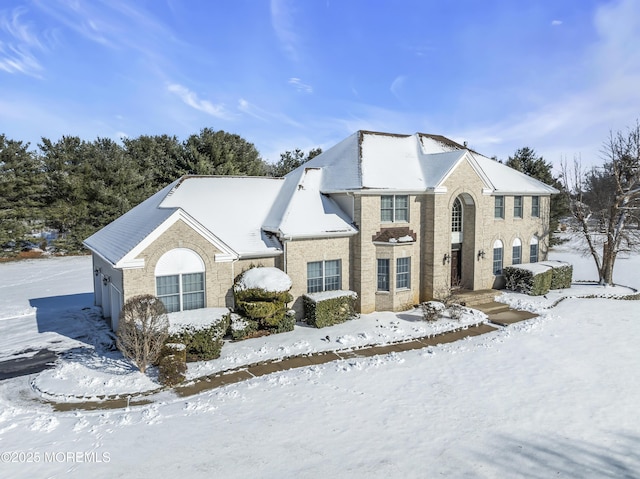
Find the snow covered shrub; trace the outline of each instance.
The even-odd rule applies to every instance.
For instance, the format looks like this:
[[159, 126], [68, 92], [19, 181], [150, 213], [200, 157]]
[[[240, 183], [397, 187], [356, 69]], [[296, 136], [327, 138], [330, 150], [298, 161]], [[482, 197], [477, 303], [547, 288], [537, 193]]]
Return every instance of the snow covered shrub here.
[[259, 328], [268, 330], [272, 332], [280, 332], [288, 329], [290, 321], [286, 320], [287, 304], [294, 299], [289, 292], [293, 283], [288, 275], [278, 268], [272, 267], [254, 267], [241, 273], [236, 279], [233, 287], [236, 311], [250, 320], [257, 322]]
[[223, 344], [223, 338], [229, 326], [229, 316], [226, 315], [214, 322], [204, 325], [192, 325], [182, 326], [178, 331], [172, 332], [169, 338], [169, 342], [180, 343], [184, 344], [186, 348], [186, 359], [188, 362], [199, 361], [204, 361], [219, 358]]
[[437, 321], [445, 310], [445, 305], [441, 302], [433, 301], [422, 302], [421, 307], [424, 321]]
[[186, 363], [186, 345], [178, 343], [168, 343], [163, 346], [158, 365], [159, 374], [158, 378], [161, 384], [171, 387], [181, 383], [185, 380], [187, 368]]
[[571, 264], [563, 261], [544, 261], [539, 263], [552, 268], [552, 276], [550, 289], [562, 289], [571, 287], [573, 268]]
[[550, 290], [552, 279], [552, 268], [538, 263], [531, 263], [511, 266], [503, 268], [503, 272], [506, 282], [505, 287], [510, 290], [516, 291], [535, 296], [546, 294]]
[[466, 308], [460, 304], [456, 303], [454, 303], [449, 305], [446, 309], [448, 314], [451, 319], [456, 320], [460, 320], [463, 314], [466, 310]]
[[230, 313], [230, 317], [228, 333], [230, 334], [233, 340], [240, 340], [248, 338], [254, 335], [259, 330], [259, 325], [257, 321], [247, 318], [245, 318], [235, 313]]
[[150, 295], [141, 295], [130, 298], [126, 301], [120, 314], [116, 345], [126, 358], [131, 359], [142, 372], [146, 371], [147, 366], [156, 362], [167, 337], [169, 329], [169, 322], [165, 306], [157, 297]]
[[357, 295], [354, 291], [328, 291], [327, 292], [311, 293], [303, 295], [304, 315], [307, 323], [318, 328], [335, 325], [344, 322], [357, 316], [355, 307]]

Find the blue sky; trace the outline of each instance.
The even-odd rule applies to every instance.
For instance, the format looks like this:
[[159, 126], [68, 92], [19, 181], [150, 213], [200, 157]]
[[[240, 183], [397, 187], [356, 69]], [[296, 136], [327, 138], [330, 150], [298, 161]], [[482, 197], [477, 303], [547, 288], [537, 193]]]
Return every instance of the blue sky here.
[[485, 155], [505, 159], [519, 148], [527, 145], [555, 164], [580, 154], [584, 163], [599, 162], [599, 152], [610, 131], [625, 129], [640, 119], [640, 1], [634, 0], [387, 0], [127, 0], [3, 0], [0, 4], [0, 133], [36, 145], [42, 136], [55, 141], [66, 134], [88, 139], [168, 133], [182, 140], [206, 127], [238, 134], [255, 145], [265, 160], [276, 161], [284, 150], [331, 146], [359, 129], [411, 134], [417, 132], [440, 134], [468, 144]]

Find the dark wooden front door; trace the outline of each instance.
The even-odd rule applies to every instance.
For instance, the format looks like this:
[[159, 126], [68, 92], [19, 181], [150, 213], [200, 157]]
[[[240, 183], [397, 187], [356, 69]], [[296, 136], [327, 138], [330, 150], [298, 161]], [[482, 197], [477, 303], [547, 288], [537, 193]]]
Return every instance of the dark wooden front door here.
[[451, 250], [451, 287], [459, 287], [461, 282], [461, 250]]

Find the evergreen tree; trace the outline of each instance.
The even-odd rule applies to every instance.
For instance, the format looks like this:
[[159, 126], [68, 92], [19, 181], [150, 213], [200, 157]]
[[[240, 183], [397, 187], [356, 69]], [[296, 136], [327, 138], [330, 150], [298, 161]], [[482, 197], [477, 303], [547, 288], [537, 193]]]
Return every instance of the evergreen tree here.
[[152, 136], [143, 135], [135, 139], [123, 138], [125, 152], [134, 163], [144, 179], [144, 190], [146, 198], [154, 193], [188, 172], [181, 168], [185, 165], [185, 149], [183, 144], [178, 141], [177, 137], [164, 134]]
[[322, 149], [318, 147], [319, 148], [311, 149], [306, 156], [301, 149], [296, 149], [293, 151], [287, 151], [280, 154], [280, 160], [276, 163], [270, 166], [269, 171], [270, 176], [281, 177], [292, 171], [308, 161], [322, 153]]
[[45, 218], [42, 209], [44, 203], [44, 173], [38, 156], [33, 152], [29, 150], [29, 143], [24, 144], [20, 141], [16, 141], [6, 138], [5, 134], [0, 134], [0, 245], [10, 241], [16, 241], [21, 240], [36, 222], [40, 222]]
[[264, 176], [267, 171], [267, 166], [260, 156], [254, 145], [248, 142], [236, 134], [232, 134], [222, 131], [215, 132], [211, 129], [205, 127], [199, 134], [190, 136], [185, 142], [185, 153], [184, 164], [180, 166], [187, 174], [204, 175], [237, 175]]

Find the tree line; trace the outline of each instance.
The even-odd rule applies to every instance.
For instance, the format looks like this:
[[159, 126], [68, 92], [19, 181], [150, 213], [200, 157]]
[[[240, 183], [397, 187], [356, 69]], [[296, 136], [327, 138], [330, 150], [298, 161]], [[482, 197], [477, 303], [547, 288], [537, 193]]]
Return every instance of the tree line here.
[[108, 138], [98, 138], [92, 141], [83, 140], [76, 136], [64, 136], [55, 142], [43, 137], [35, 150], [27, 143], [9, 138], [0, 133], [0, 245], [11, 245], [27, 238], [32, 231], [47, 229], [58, 232], [57, 247], [70, 252], [81, 251], [83, 240], [182, 175], [282, 176], [322, 152], [319, 147], [306, 153], [299, 149], [282, 153], [278, 162], [271, 164], [262, 159], [254, 145], [236, 134], [204, 128], [197, 134], [193, 134], [183, 141], [171, 135], [143, 135], [136, 138], [123, 138], [120, 143]]

